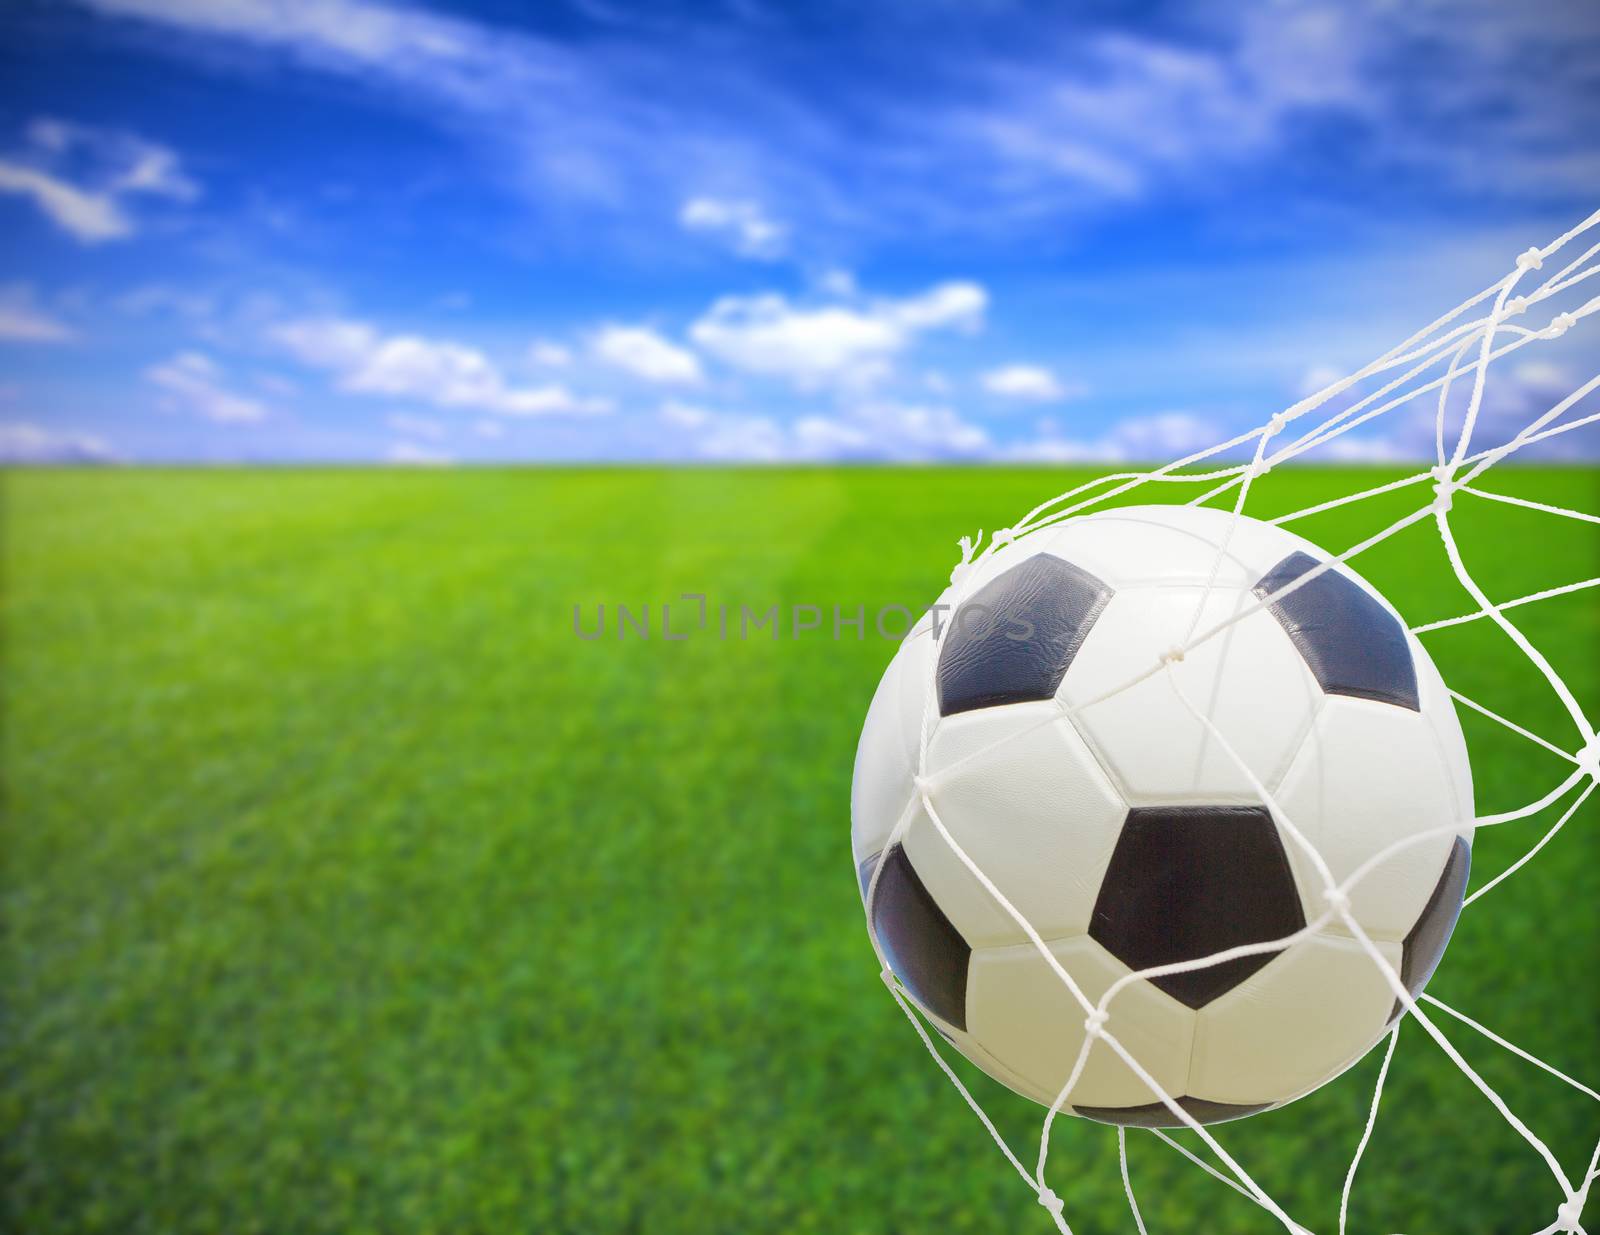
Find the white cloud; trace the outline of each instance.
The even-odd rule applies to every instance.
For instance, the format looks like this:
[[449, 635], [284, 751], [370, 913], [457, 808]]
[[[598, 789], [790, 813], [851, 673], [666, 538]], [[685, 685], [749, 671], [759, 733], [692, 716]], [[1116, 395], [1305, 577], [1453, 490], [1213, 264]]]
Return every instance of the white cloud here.
[[985, 452], [991, 443], [985, 429], [964, 420], [954, 409], [945, 406], [879, 401], [852, 410], [853, 419], [867, 434], [871, 453], [879, 457], [906, 459], [977, 456]]
[[842, 299], [850, 299], [859, 295], [859, 286], [853, 272], [847, 269], [834, 267], [822, 271], [816, 278], [816, 289], [822, 294]]
[[663, 384], [697, 384], [703, 376], [698, 358], [691, 352], [674, 344], [649, 328], [608, 325], [596, 332], [590, 342], [592, 353], [602, 362], [646, 381]]
[[687, 230], [717, 235], [727, 241], [736, 252], [747, 257], [770, 260], [782, 256], [787, 246], [788, 228], [767, 216], [758, 202], [695, 196], [684, 203], [679, 214], [679, 222]]
[[710, 310], [690, 327], [691, 337], [705, 349], [734, 367], [762, 374], [789, 378], [804, 384], [851, 377], [880, 376], [886, 369], [886, 360], [905, 345], [905, 332], [889, 322], [847, 306], [796, 307], [778, 293], [747, 297], [725, 297], [714, 303]]
[[1560, 397], [1580, 384], [1576, 373], [1555, 362], [1541, 359], [1527, 361], [1514, 365], [1510, 371], [1511, 381], [1537, 398], [1543, 396], [1553, 400]]
[[419, 11], [405, 11], [359, 0], [312, 0], [306, 3], [284, 3], [279, 0], [236, 0], [232, 3], [196, 4], [189, 0], [90, 0], [90, 8], [273, 45], [289, 46], [312, 58], [338, 56], [378, 68], [384, 61], [393, 61], [396, 72], [417, 71], [420, 61], [448, 61], [452, 55], [470, 61], [461, 71], [471, 74], [473, 54], [489, 50], [463, 40], [462, 35], [473, 31], [469, 25]]
[[200, 186], [183, 171], [178, 155], [171, 149], [126, 132], [79, 124], [51, 117], [39, 117], [29, 123], [26, 138], [35, 148], [57, 157], [79, 154], [100, 173], [107, 192], [115, 194], [132, 193], [153, 195], [188, 202], [200, 196]]
[[1152, 459], [1164, 462], [1203, 450], [1226, 440], [1230, 435], [1222, 425], [1210, 418], [1187, 412], [1175, 411], [1125, 419], [1113, 427], [1108, 439], [1120, 453], [1117, 458]]
[[489, 440], [495, 440], [504, 436], [504, 424], [500, 421], [488, 419], [483, 419], [474, 422], [472, 427], [475, 434], [480, 437]]
[[773, 462], [794, 456], [793, 442], [786, 426], [773, 417], [722, 411], [670, 398], [659, 406], [656, 419], [674, 431], [669, 446], [669, 454], [680, 454], [685, 450], [705, 458], [721, 461]]
[[[1544, 358], [1491, 367], [1475, 423], [1469, 452], [1505, 444], [1535, 419], [1576, 392], [1591, 369], [1580, 359], [1581, 369]], [[1335, 437], [1306, 456], [1311, 461], [1323, 460], [1431, 462], [1435, 456], [1438, 408], [1437, 394], [1432, 393], [1397, 407], [1364, 427]], [[1600, 426], [1590, 425], [1523, 449], [1515, 457], [1525, 459], [1590, 459], [1600, 456]], [[1452, 387], [1445, 406], [1444, 439], [1446, 452], [1453, 450], [1464, 423], [1473, 383], [1471, 373], [1462, 375]], [[1579, 398], [1554, 424], [1577, 421], [1600, 410], [1600, 391]], [[1370, 391], [1368, 384], [1325, 405], [1314, 414], [1318, 419], [1342, 410]]]
[[660, 405], [659, 414], [662, 421], [679, 428], [696, 429], [708, 424], [713, 418], [713, 413], [704, 407], [675, 400], [669, 400]]
[[774, 419], [767, 417], [733, 415], [718, 418], [699, 442], [699, 451], [706, 458], [725, 461], [775, 462], [790, 457], [789, 440], [784, 428]]
[[344, 387], [352, 391], [380, 395], [421, 397], [445, 406], [483, 407], [499, 403], [504, 396], [503, 379], [482, 351], [455, 343], [406, 334], [378, 340], [362, 360], [342, 377]]
[[70, 464], [115, 462], [116, 456], [108, 442], [101, 436], [46, 428], [32, 422], [0, 422], [0, 461], [9, 464]]
[[455, 462], [450, 455], [406, 441], [397, 441], [391, 443], [385, 455], [386, 461], [395, 464], [417, 466], [444, 466]]
[[181, 171], [178, 155], [168, 148], [141, 141], [129, 147], [129, 160], [125, 168], [111, 179], [109, 191], [115, 194], [143, 193], [185, 202], [194, 200], [200, 194], [197, 184]]
[[132, 224], [111, 195], [84, 191], [43, 171], [0, 158], [0, 192], [27, 197], [55, 224], [81, 242], [91, 244], [127, 236], [133, 231]]
[[[1122, 420], [1096, 436], [1069, 437], [1044, 424], [1035, 438], [1008, 446], [1001, 453], [1007, 457], [1037, 461], [1103, 463], [1164, 463], [1207, 449], [1235, 436], [1238, 429], [1197, 413], [1174, 411]], [[1543, 359], [1491, 369], [1470, 448], [1476, 450], [1502, 444], [1582, 384], [1577, 370]], [[1396, 407], [1368, 425], [1335, 436], [1301, 457], [1307, 463], [1429, 463], [1434, 456], [1437, 397], [1432, 394]], [[1593, 458], [1600, 453], [1600, 426], [1589, 426], [1526, 449], [1526, 458], [1561, 459]], [[1350, 406], [1382, 379], [1374, 379], [1319, 408], [1290, 431], [1293, 436], [1312, 430], [1318, 423]], [[1472, 382], [1464, 377], [1453, 390], [1446, 409], [1445, 448], [1452, 448], [1462, 423]], [[1315, 368], [1297, 382], [1295, 388], [1317, 392], [1344, 375], [1330, 368]], [[1571, 421], [1600, 410], [1600, 391], [1571, 407], [1562, 419]], [[1247, 445], [1224, 456], [1230, 463], [1248, 459], [1251, 447]]]
[[662, 405], [661, 418], [683, 431], [698, 453], [712, 459], [764, 461], [843, 459], [915, 460], [980, 457], [991, 446], [987, 433], [948, 407], [901, 403], [885, 400], [852, 406], [835, 415], [807, 415], [788, 423], [769, 416], [719, 412], [674, 402]]
[[860, 305], [839, 303], [802, 307], [775, 293], [720, 298], [690, 328], [690, 336], [704, 349], [733, 367], [755, 373], [788, 379], [805, 388], [828, 382], [867, 383], [887, 375], [894, 357], [907, 348], [920, 333], [936, 329], [976, 330], [981, 325], [988, 298], [984, 288], [971, 282], [947, 282], [909, 299], [884, 299]]
[[279, 374], [273, 373], [257, 373], [254, 377], [255, 384], [263, 390], [282, 399], [296, 398], [301, 392], [297, 383]]
[[528, 359], [537, 366], [553, 368], [567, 367], [572, 361], [572, 353], [568, 347], [550, 340], [540, 339], [533, 342], [528, 349]]
[[442, 407], [516, 416], [594, 414], [610, 410], [605, 400], [579, 397], [560, 384], [525, 387], [511, 384], [483, 351], [457, 342], [404, 334], [385, 336], [369, 323], [341, 318], [308, 318], [279, 323], [269, 334], [304, 364], [332, 371], [340, 388], [353, 393], [418, 400]]
[[27, 131], [30, 150], [0, 159], [0, 192], [27, 198], [58, 227], [82, 243], [93, 244], [133, 235], [136, 226], [125, 208], [126, 198], [140, 194], [188, 202], [198, 195], [198, 186], [181, 171], [179, 158], [172, 150], [131, 135], [45, 118], [35, 119]]
[[209, 357], [199, 352], [181, 352], [167, 361], [148, 367], [144, 373], [145, 379], [165, 393], [167, 405], [172, 409], [190, 411], [216, 423], [247, 424], [262, 421], [268, 416], [268, 408], [259, 401], [230, 391], [224, 385], [224, 371]]
[[38, 305], [32, 286], [25, 283], [12, 283], [0, 287], [0, 341], [25, 342], [59, 342], [73, 338], [73, 331]]
[[843, 458], [860, 456], [871, 453], [873, 440], [866, 428], [835, 417], [809, 416], [795, 422], [792, 432], [792, 451], [797, 456], [810, 459]]
[[1296, 386], [1297, 397], [1304, 398], [1318, 393], [1347, 376], [1346, 372], [1330, 365], [1316, 363], [1307, 369]]
[[1345, 434], [1330, 441], [1316, 450], [1315, 455], [1316, 461], [1327, 462], [1382, 463], [1396, 462], [1415, 457], [1414, 453], [1388, 437], [1361, 437], [1350, 434]]
[[950, 281], [938, 285], [919, 295], [900, 300], [879, 301], [876, 311], [909, 333], [938, 328], [951, 328], [973, 332], [981, 327], [989, 296], [983, 287], [969, 281]]
[[358, 368], [379, 344], [379, 332], [367, 322], [338, 318], [309, 318], [285, 322], [271, 329], [272, 337], [303, 363], [314, 367], [338, 370]]
[[1045, 462], [1125, 462], [1166, 463], [1218, 444], [1231, 436], [1223, 426], [1208, 418], [1191, 413], [1174, 411], [1124, 419], [1100, 435], [1090, 438], [1067, 438], [1052, 432], [1007, 448], [1003, 453], [1009, 458]]
[[1065, 385], [1052, 370], [1043, 366], [1023, 364], [1012, 364], [988, 371], [981, 377], [983, 388], [990, 393], [1005, 398], [1034, 402], [1057, 402], [1082, 392], [1081, 387]]
[[401, 436], [437, 441], [447, 436], [447, 427], [439, 421], [406, 413], [395, 413], [387, 417], [386, 422], [389, 428]]

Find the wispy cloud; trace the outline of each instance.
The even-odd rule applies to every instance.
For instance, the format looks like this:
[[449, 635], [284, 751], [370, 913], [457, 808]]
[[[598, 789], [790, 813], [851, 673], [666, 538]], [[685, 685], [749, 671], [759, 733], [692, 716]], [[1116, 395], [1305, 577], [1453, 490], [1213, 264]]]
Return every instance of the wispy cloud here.
[[91, 244], [123, 237], [132, 233], [132, 225], [112, 195], [104, 192], [88, 192], [41, 170], [6, 159], [0, 159], [0, 192], [27, 198], [54, 224], [81, 242]]
[[[1492, 368], [1485, 385], [1470, 444], [1475, 451], [1504, 444], [1537, 418], [1572, 394], [1591, 373], [1591, 365], [1535, 358]], [[1313, 461], [1432, 461], [1438, 442], [1438, 397], [1432, 395], [1401, 404], [1365, 428], [1334, 437], [1308, 457]], [[1518, 450], [1518, 459], [1593, 459], [1600, 456], [1600, 423], [1569, 432]], [[1473, 383], [1470, 370], [1454, 382], [1445, 401], [1443, 432], [1446, 452], [1452, 450], [1462, 429]], [[1576, 401], [1554, 424], [1573, 423], [1600, 411], [1600, 393], [1592, 392]], [[1354, 392], [1325, 404], [1325, 414], [1337, 413], [1355, 400]], [[1307, 385], [1322, 376], [1323, 370], [1313, 369], [1306, 378]]]
[[402, 436], [426, 439], [430, 441], [438, 441], [444, 439], [448, 434], [447, 426], [437, 420], [405, 413], [395, 413], [387, 417], [386, 422], [389, 428]]
[[1561, 12], [1464, 0], [1456, 5], [1398, 6], [1379, 3], [1245, 7], [1173, 23], [1096, 21], [1077, 14], [1032, 19], [1028, 40], [985, 38], [997, 23], [983, 13], [924, 18], [949, 36], [921, 40], [924, 90], [911, 100], [888, 60], [907, 35], [898, 5], [862, 9], [851, 22], [865, 60], [847, 73], [827, 40], [774, 39], [764, 23], [682, 18], [672, 38], [645, 38], [621, 23], [602, 23], [579, 42], [417, 7], [352, 0], [196, 4], [189, 0], [79, 0], [101, 13], [203, 35], [173, 44], [188, 53], [219, 40], [283, 56], [307, 70], [345, 77], [464, 134], [537, 203], [585, 202], [658, 225], [703, 230], [750, 257], [783, 253], [790, 227], [898, 233], [911, 226], [966, 231], [1014, 228], [1223, 182], [1274, 157], [1336, 189], [1358, 164], [1376, 177], [1404, 170], [1445, 176], [1465, 188], [1534, 200], [1592, 185], [1597, 161], [1580, 141], [1600, 23], [1582, 4]]
[[32, 284], [18, 282], [0, 286], [0, 341], [49, 343], [66, 341], [74, 337], [73, 330], [38, 304]]
[[115, 462], [117, 457], [110, 444], [101, 436], [73, 431], [45, 427], [32, 422], [9, 421], [0, 423], [0, 462], [11, 464], [74, 464]]
[[[1073, 23], [1010, 55], [973, 56], [971, 69], [934, 122], [944, 154], [962, 165], [969, 185], [1012, 227], [1190, 192], [1213, 192], [1266, 165], [1326, 202], [1357, 185], [1386, 187], [1401, 172], [1441, 179], [1459, 193], [1534, 201], [1593, 190], [1600, 160], [1582, 140], [1580, 115], [1593, 108], [1593, 61], [1600, 52], [1600, 8], [1567, 5], [1555, 21], [1551, 10], [1461, 0], [1452, 4], [1398, 6], [1383, 4], [1249, 6], [1207, 12], [1201, 39], [1139, 28]], [[901, 150], [926, 152], [927, 138], [895, 128]], [[930, 125], [925, 115], [902, 116], [902, 125]], [[1270, 192], [1280, 201], [1293, 192], [1281, 181]], [[948, 226], [960, 222], [934, 207]]]
[[662, 405], [659, 418], [682, 436], [689, 453], [716, 460], [765, 462], [864, 459], [907, 461], [983, 457], [992, 446], [987, 432], [947, 406], [873, 400], [851, 405], [832, 415], [808, 414], [788, 421], [769, 415], [722, 412], [674, 401]]
[[678, 219], [685, 229], [714, 236], [722, 240], [740, 255], [761, 260], [770, 260], [783, 256], [789, 239], [787, 227], [768, 216], [759, 203], [747, 200], [728, 200], [711, 197], [697, 196], [683, 203]]
[[663, 402], [659, 409], [659, 416], [663, 423], [678, 429], [698, 429], [711, 422], [716, 414], [702, 406], [675, 399]]
[[1034, 438], [1005, 447], [999, 452], [1002, 457], [1025, 461], [1069, 463], [1076, 462], [1164, 462], [1216, 445], [1230, 436], [1224, 425], [1212, 418], [1191, 412], [1175, 411], [1123, 418], [1105, 432], [1089, 437], [1067, 436], [1052, 428]]
[[419, 445], [413, 442], [401, 440], [390, 443], [384, 457], [388, 463], [410, 466], [447, 466], [454, 462], [453, 456], [433, 448]]
[[1053, 185], [1112, 199], [1143, 196], [1156, 181], [1214, 176], [1218, 167], [1278, 146], [1297, 113], [1331, 112], [1359, 118], [1377, 102], [1364, 81], [1361, 64], [1371, 26], [1336, 9], [1276, 9], [1244, 17], [1225, 43], [1197, 46], [1118, 31], [1094, 33], [1064, 42], [1056, 56], [1032, 56], [983, 66], [980, 72], [992, 76], [992, 90], [982, 103], [958, 107], [950, 117], [957, 131], [991, 154], [991, 174], [1025, 178], [1040, 189]]
[[528, 358], [530, 362], [541, 367], [562, 368], [569, 366], [573, 359], [571, 349], [564, 345], [551, 340], [540, 339], [533, 342], [528, 349]]
[[82, 156], [86, 164], [100, 172], [105, 191], [115, 195], [142, 194], [187, 202], [199, 198], [200, 186], [182, 168], [179, 156], [172, 149], [126, 132], [77, 123], [54, 117], [37, 117], [28, 125], [28, 138], [34, 146], [58, 157]]
[[124, 238], [135, 232], [135, 221], [126, 208], [128, 198], [141, 195], [189, 201], [198, 196], [198, 186], [181, 171], [178, 157], [172, 150], [132, 135], [41, 117], [28, 126], [26, 146], [0, 159], [0, 192], [29, 199], [54, 225], [85, 245]]
[[144, 379], [164, 393], [166, 405], [171, 409], [191, 412], [215, 423], [240, 425], [257, 423], [268, 418], [269, 408], [259, 400], [233, 392], [225, 384], [225, 374], [217, 362], [203, 353], [188, 351], [145, 369]]
[[[310, 0], [302, 5], [256, 0], [222, 4], [196, 4], [186, 0], [83, 0], [86, 6], [108, 16], [132, 19], [286, 55], [305, 69], [355, 79], [391, 100], [471, 133], [474, 143], [495, 136], [497, 166], [547, 204], [552, 200], [618, 207], [665, 193], [673, 203], [694, 195], [691, 185], [723, 184], [775, 159], [757, 135], [728, 120], [726, 102], [711, 97], [691, 103], [683, 86], [683, 64], [663, 49], [604, 40], [579, 50], [519, 28], [486, 23], [420, 8], [352, 0]], [[199, 40], [189, 40], [182, 50], [205, 51]], [[700, 83], [705, 90], [723, 78], [710, 76]], [[762, 182], [781, 177], [750, 176]]]
[[526, 386], [514, 385], [483, 351], [463, 343], [411, 334], [385, 335], [368, 322], [338, 318], [306, 318], [279, 323], [269, 331], [271, 338], [304, 364], [332, 372], [340, 389], [354, 394], [413, 399], [440, 407], [523, 417], [596, 414], [610, 409], [605, 400], [577, 396], [561, 384]]

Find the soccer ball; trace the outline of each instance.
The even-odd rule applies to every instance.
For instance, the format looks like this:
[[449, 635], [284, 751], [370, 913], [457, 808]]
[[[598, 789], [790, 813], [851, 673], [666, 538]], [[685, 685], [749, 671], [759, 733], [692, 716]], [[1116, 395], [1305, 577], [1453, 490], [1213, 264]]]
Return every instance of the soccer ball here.
[[[1045, 1105], [1057, 1099], [1089, 1031], [1084, 1011], [1018, 925], [943, 839], [924, 805], [1031, 926], [1092, 1002], [1128, 973], [1286, 937], [1328, 911], [1327, 884], [1293, 824], [1339, 883], [1402, 838], [1418, 838], [1382, 858], [1348, 893], [1349, 912], [1415, 996], [1433, 973], [1460, 911], [1470, 860], [1474, 800], [1466, 747], [1451, 699], [1428, 655], [1377, 591], [1341, 564], [1262, 606], [1328, 556], [1310, 543], [1273, 525], [1201, 507], [1130, 507], [1082, 517], [1008, 545], [980, 562], [904, 640], [874, 695], [859, 744], [852, 793], [852, 849], [864, 898], [878, 871], [868, 926], [898, 980], [946, 1039], [996, 1080]], [[1285, 1103], [1323, 1084], [1365, 1054], [1403, 1010], [1388, 981], [1339, 916], [1289, 947], [1130, 982], [1113, 998], [1104, 1027], [1195, 1120], [1218, 1123]], [[1126, 1126], [1174, 1126], [1181, 1123], [1105, 1040], [1095, 1040], [1068, 1103], [1077, 1115]], [[1178, 659], [1173, 652], [1236, 614], [1245, 615]]]

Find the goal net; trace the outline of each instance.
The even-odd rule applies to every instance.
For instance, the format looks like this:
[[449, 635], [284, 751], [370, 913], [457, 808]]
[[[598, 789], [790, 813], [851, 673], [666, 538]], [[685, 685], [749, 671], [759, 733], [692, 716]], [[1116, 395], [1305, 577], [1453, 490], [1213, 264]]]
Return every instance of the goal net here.
[[[952, 574], [955, 605], [975, 565], [1006, 545], [1091, 510], [1146, 497], [1152, 485], [1185, 501], [1258, 516], [1270, 473], [1293, 460], [1337, 462], [1432, 452], [1433, 464], [1268, 519], [1286, 525], [1364, 503], [1384, 512], [1375, 529], [1350, 546], [1328, 545], [1332, 557], [1291, 586], [1301, 586], [1338, 563], [1350, 562], [1414, 527], [1437, 535], [1441, 585], [1452, 577], [1464, 594], [1455, 613], [1411, 627], [1418, 636], [1473, 625], [1499, 639], [1490, 655], [1519, 657], [1540, 679], [1565, 738], [1542, 736], [1525, 722], [1451, 689], [1457, 704], [1527, 751], [1515, 781], [1533, 800], [1475, 819], [1476, 829], [1509, 828], [1527, 832], [1519, 855], [1466, 896], [1464, 914], [1527, 866], [1578, 813], [1600, 782], [1594, 701], [1582, 702], [1524, 627], [1531, 606], [1600, 585], [1600, 577], [1559, 579], [1526, 594], [1491, 597], [1461, 545], [1463, 507], [1521, 508], [1521, 517], [1600, 523], [1600, 514], [1495, 489], [1493, 469], [1511, 458], [1564, 457], [1600, 419], [1599, 373], [1556, 398], [1547, 393], [1562, 370], [1545, 360], [1552, 345], [1581, 356], [1567, 335], [1590, 328], [1600, 305], [1599, 211], [1550, 244], [1521, 253], [1505, 276], [1360, 369], [1328, 383], [1251, 430], [1156, 469], [1103, 475], [1036, 507], [1009, 529], [961, 541], [962, 559]], [[945, 844], [1027, 936], [1082, 1008], [1087, 1032], [1075, 1066], [1045, 1117], [1031, 1168], [1012, 1149], [928, 1031], [879, 951], [884, 980], [926, 1047], [1062, 1233], [1070, 1233], [1071, 1205], [1046, 1182], [1052, 1132], [1095, 1042], [1104, 1042], [1143, 1082], [1193, 1137], [1135, 1128], [1242, 1195], [1290, 1232], [1345, 1230], [1364, 1153], [1379, 1123], [1385, 1082], [1406, 1057], [1396, 1049], [1404, 1027], [1410, 1050], [1439, 1050], [1480, 1094], [1486, 1117], [1502, 1119], [1548, 1172], [1548, 1190], [1527, 1197], [1528, 1229], [1542, 1235], [1582, 1231], [1582, 1211], [1600, 1168], [1600, 1139], [1579, 1172], [1568, 1167], [1456, 1044], [1471, 1033], [1595, 1101], [1600, 1093], [1495, 1032], [1493, 1010], [1461, 1011], [1424, 992], [1416, 999], [1350, 912], [1349, 891], [1389, 855], [1433, 831], [1399, 841], [1339, 883], [1209, 718], [1186, 699], [1185, 704], [1260, 793], [1261, 800], [1325, 875], [1325, 911], [1291, 936], [1161, 968], [1163, 973], [1206, 967], [1249, 952], [1271, 953], [1332, 924], [1359, 941], [1406, 1011], [1374, 1050], [1382, 1055], [1364, 1126], [1355, 1128], [1336, 1213], [1291, 1215], [1209, 1127], [1198, 1123], [1119, 1040], [1115, 994], [1147, 969], [1115, 983], [1098, 1002], [1087, 997], [1024, 917], [943, 826], [919, 777], [924, 807]], [[1129, 1130], [1117, 1128], [1116, 1139], [1129, 1222], [1142, 1234], [1147, 1231], [1128, 1154]], [[1146, 673], [1147, 678], [1245, 616], [1248, 610], [1191, 637]], [[929, 681], [920, 771], [926, 773], [929, 715], [937, 711]], [[1442, 1140], [1479, 1115], [1464, 1108], [1440, 1133]]]

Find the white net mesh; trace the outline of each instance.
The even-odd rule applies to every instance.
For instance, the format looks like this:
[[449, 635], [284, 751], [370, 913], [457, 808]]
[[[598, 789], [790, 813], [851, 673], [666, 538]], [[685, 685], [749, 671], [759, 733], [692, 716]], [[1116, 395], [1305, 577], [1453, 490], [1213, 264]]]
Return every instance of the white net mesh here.
[[[1147, 1133], [1259, 1206], [1292, 1233], [1315, 1229], [1292, 1218], [1215, 1137], [1166, 1092], [1117, 1037], [1116, 996], [1132, 982], [1279, 950], [1337, 921], [1360, 944], [1408, 1013], [1389, 1032], [1366, 1123], [1343, 1181], [1337, 1229], [1343, 1235], [1359, 1166], [1379, 1118], [1380, 1102], [1402, 1026], [1412, 1019], [1547, 1167], [1552, 1181], [1547, 1197], [1528, 1199], [1540, 1235], [1577, 1231], [1591, 1185], [1600, 1173], [1600, 1140], [1576, 1179], [1441, 1031], [1431, 1014], [1450, 1017], [1596, 1101], [1600, 1094], [1427, 993], [1416, 999], [1350, 911], [1349, 890], [1396, 851], [1454, 828], [1417, 833], [1377, 854], [1342, 883], [1210, 718], [1183, 693], [1170, 665], [1245, 617], [1412, 526], [1432, 519], [1451, 571], [1471, 602], [1468, 612], [1412, 628], [1416, 635], [1480, 621], [1494, 624], [1543, 679], [1571, 724], [1570, 741], [1558, 744], [1452, 690], [1456, 701], [1566, 762], [1565, 773], [1522, 807], [1477, 818], [1477, 829], [1518, 823], [1559, 808], [1554, 822], [1520, 857], [1465, 899], [1468, 908], [1526, 865], [1558, 834], [1600, 784], [1600, 746], [1593, 721], [1561, 676], [1510, 615], [1522, 606], [1600, 585], [1598, 576], [1495, 602], [1466, 565], [1452, 525], [1453, 502], [1461, 493], [1558, 518], [1600, 523], [1600, 515], [1487, 490], [1478, 483], [1495, 465], [1522, 452], [1548, 454], [1557, 439], [1600, 421], [1589, 397], [1600, 385], [1599, 373], [1547, 407], [1494, 399], [1490, 372], [1523, 348], [1560, 338], [1600, 310], [1592, 278], [1600, 272], [1600, 242], [1579, 242], [1600, 226], [1600, 211], [1550, 244], [1521, 254], [1509, 274], [1361, 369], [1286, 408], [1255, 429], [1152, 471], [1105, 475], [1034, 508], [1013, 528], [997, 531], [974, 558], [974, 541], [962, 539], [963, 558], [952, 575], [954, 607], [973, 564], [1003, 546], [1154, 483], [1199, 488], [1190, 505], [1227, 500], [1235, 517], [1245, 514], [1253, 484], [1276, 467], [1321, 449], [1323, 459], [1357, 458], [1351, 433], [1385, 417], [1432, 437], [1435, 466], [1276, 517], [1279, 524], [1409, 490], [1426, 496], [1424, 502], [1283, 588], [1208, 628], [1199, 628], [1200, 605], [1184, 643], [1095, 703], [1165, 672], [1179, 698], [1246, 777], [1292, 842], [1300, 846], [1322, 878], [1325, 910], [1293, 935], [1135, 972], [1114, 983], [1098, 1001], [1090, 1000], [1031, 925], [947, 830], [930, 795], [927, 756], [935, 687], [930, 672], [916, 798], [943, 842], [1020, 928], [1084, 1011], [1086, 1036], [1071, 1073], [1043, 1121], [1034, 1168], [1026, 1168], [939, 1050], [879, 952], [884, 979], [924, 1044], [1061, 1231], [1070, 1235], [1066, 1203], [1045, 1183], [1052, 1125], [1069, 1100], [1096, 1040], [1113, 1050], [1212, 1155], [1211, 1163], [1160, 1130]], [[1129, 1169], [1126, 1130], [1117, 1129], [1121, 1174], [1132, 1224], [1146, 1232]], [[883, 847], [899, 843], [913, 815], [909, 807]], [[877, 891], [880, 863], [866, 891], [869, 920]], [[1292, 427], [1311, 425], [1286, 442]]]

